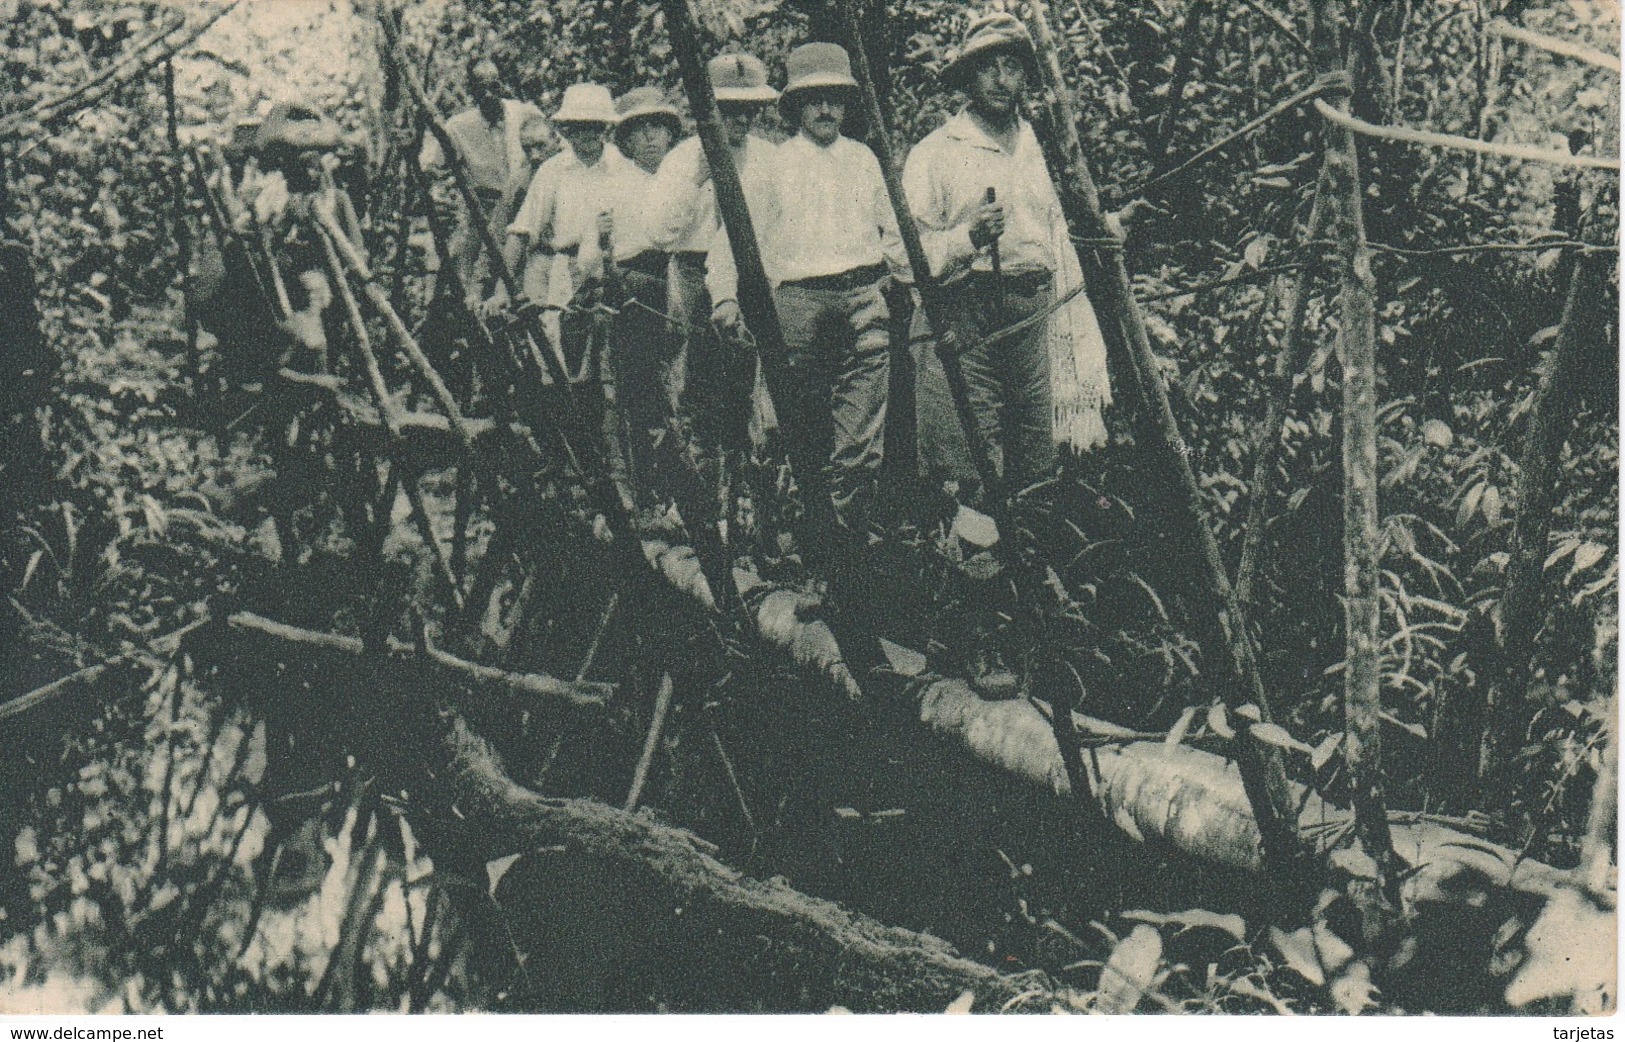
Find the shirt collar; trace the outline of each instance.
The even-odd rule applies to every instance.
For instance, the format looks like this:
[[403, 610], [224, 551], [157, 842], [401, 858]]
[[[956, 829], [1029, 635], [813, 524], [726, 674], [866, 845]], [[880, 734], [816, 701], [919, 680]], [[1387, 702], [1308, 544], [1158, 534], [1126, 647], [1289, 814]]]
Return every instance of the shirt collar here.
[[[945, 122], [943, 128], [945, 134], [950, 138], [983, 149], [1004, 153], [1004, 148], [990, 137], [976, 122], [965, 107]], [[1018, 116], [1018, 124], [1016, 142], [1016, 151], [1021, 151], [1033, 133], [1026, 120]]]

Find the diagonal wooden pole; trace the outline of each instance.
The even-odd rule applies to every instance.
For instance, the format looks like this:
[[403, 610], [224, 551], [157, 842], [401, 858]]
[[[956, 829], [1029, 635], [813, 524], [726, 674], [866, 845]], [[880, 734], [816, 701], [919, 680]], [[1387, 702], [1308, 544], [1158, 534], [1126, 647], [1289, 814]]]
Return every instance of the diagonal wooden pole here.
[[[1181, 493], [1182, 534], [1196, 549], [1201, 580], [1212, 609], [1211, 624], [1229, 656], [1229, 668], [1219, 687], [1227, 704], [1236, 709], [1249, 702], [1257, 706], [1261, 723], [1274, 720], [1249, 634], [1202, 505], [1202, 493], [1188, 459], [1139, 307], [1120, 250], [1080, 256], [1104, 316], [1122, 330], [1149, 415], [1145, 433], [1152, 451], [1177, 480]], [[1065, 181], [1070, 188], [1071, 215], [1087, 239], [1117, 239], [1109, 226], [1077, 133], [1075, 116], [1043, 0], [1029, 0], [1026, 11], [1066, 157]], [[1300, 880], [1300, 845], [1295, 823], [1296, 806], [1279, 751], [1254, 740], [1243, 740], [1238, 749], [1242, 777], [1259, 826], [1265, 856], [1284, 885]], [[1244, 739], [1252, 724], [1236, 713]]]
[[1005, 533], [1002, 487], [987, 443], [975, 421], [968, 390], [951, 331], [951, 308], [932, 272], [901, 181], [901, 169], [889, 138], [890, 122], [882, 106], [863, 41], [854, 0], [841, 0], [841, 8], [849, 40], [854, 72], [862, 94], [870, 127], [869, 142], [880, 161], [881, 170], [923, 309], [935, 340], [937, 353], [946, 375], [953, 403], [975, 467], [1001, 531]]
[[[718, 212], [734, 256], [738, 280], [738, 302], [747, 326], [756, 340], [769, 390], [777, 404], [797, 401], [795, 383], [784, 362], [787, 354], [784, 336], [739, 175], [730, 151], [702, 55], [702, 46], [688, 0], [661, 0], [661, 6], [712, 180]], [[790, 419], [781, 407], [779, 421], [785, 430], [797, 481], [805, 491], [809, 543], [834, 526], [833, 509], [823, 475], [824, 461], [816, 457], [790, 427]]]

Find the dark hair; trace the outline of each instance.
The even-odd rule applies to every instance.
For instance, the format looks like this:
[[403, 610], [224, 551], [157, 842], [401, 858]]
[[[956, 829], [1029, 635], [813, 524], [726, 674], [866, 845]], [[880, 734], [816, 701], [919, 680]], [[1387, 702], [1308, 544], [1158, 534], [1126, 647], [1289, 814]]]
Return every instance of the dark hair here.
[[1041, 78], [1036, 56], [1015, 40], [1009, 40], [986, 48], [952, 70], [952, 74], [943, 76], [943, 81], [947, 87], [967, 91], [971, 82], [980, 70], [997, 55], [1005, 53], [1015, 54], [1027, 73], [1029, 84], [1040, 84]]
[[615, 126], [612, 135], [614, 142], [619, 146], [623, 139], [623, 135], [628, 129], [649, 120], [657, 120], [665, 124], [671, 131], [673, 145], [682, 138], [683, 127], [681, 119], [667, 112], [652, 112], [635, 116], [628, 120], [624, 120]]
[[838, 94], [842, 103], [846, 106], [846, 114], [841, 131], [849, 136], [859, 136], [858, 132], [848, 133], [848, 128], [860, 129], [867, 124], [863, 119], [860, 90], [852, 87], [833, 86], [829, 87], [814, 87], [783, 93], [778, 101], [781, 121], [793, 132], [799, 127], [804, 96], [813, 93]]

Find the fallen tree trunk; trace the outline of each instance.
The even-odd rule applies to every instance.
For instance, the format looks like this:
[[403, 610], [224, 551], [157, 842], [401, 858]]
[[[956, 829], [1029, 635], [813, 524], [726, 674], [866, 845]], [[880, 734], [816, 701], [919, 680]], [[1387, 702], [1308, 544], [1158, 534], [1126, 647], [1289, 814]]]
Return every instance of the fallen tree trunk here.
[[[837, 1005], [857, 1011], [939, 1011], [968, 991], [979, 1010], [1080, 1001], [1039, 973], [1011, 975], [961, 956], [944, 940], [880, 922], [793, 889], [781, 879], [753, 880], [716, 859], [714, 847], [687, 831], [594, 800], [546, 797], [511, 780], [495, 750], [458, 714], [434, 712], [439, 686], [418, 673], [398, 673], [386, 690], [378, 688], [377, 657], [364, 652], [359, 639], [295, 627], [239, 611], [227, 623], [238, 636], [296, 646], [307, 654], [301, 665], [330, 677], [354, 678], [350, 688], [370, 694], [352, 709], [365, 719], [346, 726], [379, 771], [396, 774], [415, 791], [412, 824], [442, 870], [466, 876], [484, 868], [509, 941], [546, 985], [543, 1004], [566, 1011], [647, 1010], [651, 1002], [686, 1012], [820, 1012]], [[490, 669], [463, 662], [451, 670], [457, 676]], [[411, 654], [411, 648], [396, 641], [392, 655]], [[437, 661], [454, 658], [430, 649]]]
[[[1161, 844], [1185, 856], [1245, 872], [1260, 873], [1265, 867], [1261, 835], [1234, 759], [1182, 745], [1140, 741], [1095, 747], [1089, 761], [1091, 789], [1105, 818], [1137, 841]], [[1072, 789], [1053, 727], [1040, 708], [1025, 700], [984, 701], [965, 681], [925, 674], [923, 656], [907, 651], [893, 655], [893, 670], [912, 680], [900, 689], [916, 706], [920, 723], [976, 760], [1068, 798]], [[1390, 832], [1406, 881], [1402, 894], [1408, 904], [1445, 901], [1455, 894], [1500, 890], [1517, 906], [1547, 899], [1570, 874], [1436, 822], [1391, 814]], [[832, 632], [821, 622], [796, 619], [797, 594], [774, 588], [742, 569], [734, 577], [764, 645], [786, 655], [841, 697], [867, 697], [845, 662]], [[1321, 855], [1331, 849], [1352, 825], [1352, 813], [1294, 785], [1297, 835], [1305, 847]], [[679, 590], [708, 608], [713, 601], [690, 548], [646, 539], [644, 552]], [[1110, 736], [1111, 725], [1073, 714], [1081, 732]]]
[[453, 767], [448, 780], [463, 822], [483, 837], [492, 893], [515, 945], [533, 967], [547, 964], [548, 1004], [573, 1011], [645, 1009], [651, 996], [670, 1009], [686, 1011], [822, 1011], [838, 1004], [856, 1011], [940, 1011], [966, 991], [974, 993], [978, 1010], [1032, 1002], [1041, 1011], [1066, 998], [1043, 974], [1008, 975], [960, 956], [947, 943], [928, 935], [892, 927], [792, 889], [780, 879], [755, 880], [717, 861], [710, 846], [690, 833], [595, 801], [546, 798], [511, 781], [489, 746], [457, 719], [444, 740]]

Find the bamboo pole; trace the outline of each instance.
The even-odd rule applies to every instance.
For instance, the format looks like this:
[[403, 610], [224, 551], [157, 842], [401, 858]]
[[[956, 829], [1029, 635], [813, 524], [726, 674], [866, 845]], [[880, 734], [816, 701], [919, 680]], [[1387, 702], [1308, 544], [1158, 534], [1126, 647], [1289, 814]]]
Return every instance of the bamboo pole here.
[[1609, 309], [1602, 305], [1607, 259], [1586, 255], [1574, 267], [1558, 336], [1530, 410], [1515, 489], [1516, 510], [1505, 586], [1499, 609], [1503, 632], [1488, 694], [1476, 775], [1482, 792], [1493, 795], [1503, 790], [1508, 746], [1517, 746], [1526, 714], [1525, 701], [1535, 640], [1545, 618], [1545, 561], [1557, 491], [1563, 445], [1573, 426], [1582, 395], [1586, 346], [1604, 332], [1603, 319]]
[[[1364, 230], [1358, 158], [1354, 134], [1345, 124], [1333, 121], [1324, 127], [1322, 177], [1327, 222], [1340, 246], [1340, 343], [1342, 350], [1342, 449], [1344, 505], [1344, 603], [1346, 643], [1344, 677], [1345, 740], [1342, 745], [1358, 840], [1377, 865], [1378, 893], [1360, 904], [1369, 920], [1384, 916], [1382, 895], [1391, 879], [1393, 850], [1387, 817], [1381, 751], [1381, 697], [1379, 569], [1379, 530], [1374, 279]], [[1343, 64], [1341, 18], [1346, 13], [1339, 0], [1315, 0], [1311, 6], [1316, 63], [1327, 95], [1341, 112], [1350, 108], [1353, 88]]]
[[[437, 139], [453, 176], [453, 180], [467, 207], [470, 220], [488, 255], [491, 266], [511, 300], [523, 300], [522, 286], [504, 260], [501, 247], [490, 231], [488, 216], [482, 203], [473, 189], [465, 161], [416, 76], [401, 56], [397, 28], [389, 17], [378, 19], [384, 35], [386, 59], [393, 64], [417, 107], [424, 128]], [[538, 338], [546, 343], [549, 350], [537, 350], [534, 356], [550, 375], [562, 397], [571, 402], [573, 388], [561, 347], [543, 333], [534, 319], [537, 313], [533, 310], [522, 315], [533, 343]]]
[[1002, 485], [988, 446], [973, 413], [968, 389], [951, 330], [951, 308], [932, 272], [901, 179], [901, 168], [889, 140], [890, 122], [881, 104], [878, 90], [863, 42], [855, 0], [841, 0], [841, 9], [851, 48], [853, 67], [863, 97], [870, 128], [869, 142], [879, 158], [881, 171], [924, 311], [935, 340], [935, 349], [946, 376], [956, 414], [996, 523], [1004, 533]]
[[1489, 22], [1486, 30], [1492, 34], [1517, 41], [1526, 45], [1575, 59], [1612, 72], [1617, 75], [1621, 73], [1621, 61], [1619, 57], [1568, 41], [1513, 26], [1500, 17]]
[[1378, 125], [1361, 120], [1327, 104], [1323, 99], [1315, 99], [1314, 105], [1318, 113], [1327, 120], [1366, 136], [1432, 147], [1462, 150], [1478, 154], [1553, 164], [1562, 167], [1596, 169], [1619, 172], [1620, 160], [1605, 157], [1574, 155], [1566, 151], [1542, 149], [1529, 146], [1500, 144], [1462, 136], [1415, 130], [1410, 128]]
[[[1108, 250], [1095, 257], [1080, 256], [1104, 314], [1122, 330], [1149, 415], [1146, 433], [1152, 451], [1176, 478], [1181, 490], [1183, 535], [1198, 553], [1202, 583], [1212, 608], [1213, 635], [1229, 654], [1228, 674], [1221, 682], [1221, 695], [1233, 709], [1250, 702], [1258, 707], [1261, 723], [1274, 721], [1242, 610], [1229, 583], [1212, 530], [1204, 515], [1201, 491], [1187, 456], [1179, 450], [1183, 443], [1120, 250]], [[1086, 238], [1116, 238], [1108, 224], [1077, 133], [1070, 92], [1065, 84], [1054, 39], [1041, 0], [1034, 0], [1025, 8], [1056, 115], [1053, 122], [1061, 134], [1075, 218]], [[1295, 805], [1279, 752], [1250, 741], [1242, 743], [1240, 762], [1243, 780], [1261, 831], [1266, 858], [1277, 868], [1276, 877], [1285, 884], [1297, 879], [1300, 844], [1292, 824]], [[1251, 722], [1238, 716], [1239, 727], [1250, 731]]]
[[669, 672], [664, 672], [661, 677], [650, 725], [623, 809], [628, 812], [635, 810], [641, 797], [648, 773], [658, 748], [665, 720], [673, 698], [673, 681]]
[[[1253, 588], [1268, 522], [1268, 514], [1281, 447], [1283, 423], [1290, 406], [1295, 377], [1302, 368], [1313, 338], [1302, 331], [1313, 274], [1313, 267], [1300, 268], [1287, 283], [1283, 301], [1285, 316], [1265, 416], [1254, 447], [1254, 461], [1249, 490], [1248, 510], [1235, 584], [1236, 600], [1245, 613], [1253, 609]], [[1318, 239], [1325, 221], [1326, 209], [1321, 202], [1328, 183], [1324, 168], [1319, 176], [1304, 241], [1308, 244]]]

